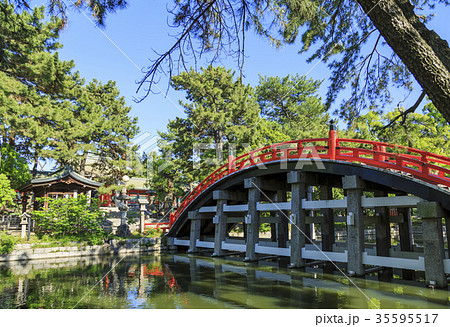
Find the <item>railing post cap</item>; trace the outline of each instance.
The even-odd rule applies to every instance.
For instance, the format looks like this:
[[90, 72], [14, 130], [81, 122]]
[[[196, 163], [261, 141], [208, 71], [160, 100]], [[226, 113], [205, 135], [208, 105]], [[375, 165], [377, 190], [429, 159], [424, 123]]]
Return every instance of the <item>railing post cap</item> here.
[[330, 131], [332, 131], [336, 130], [335, 122], [334, 120], [330, 120], [330, 124], [329, 127]]

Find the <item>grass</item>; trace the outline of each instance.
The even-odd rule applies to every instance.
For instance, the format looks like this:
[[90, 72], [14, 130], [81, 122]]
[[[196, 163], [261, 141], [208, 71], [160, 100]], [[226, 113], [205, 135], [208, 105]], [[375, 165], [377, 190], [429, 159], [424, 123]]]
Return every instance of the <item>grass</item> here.
[[22, 239], [18, 239], [17, 244], [30, 244], [34, 248], [43, 248], [58, 247], [72, 245], [80, 245], [80, 243], [84, 245], [89, 245], [90, 240], [82, 241], [78, 238], [74, 237], [60, 237], [56, 239], [48, 235], [45, 235], [39, 238], [35, 235], [31, 235], [30, 240]]

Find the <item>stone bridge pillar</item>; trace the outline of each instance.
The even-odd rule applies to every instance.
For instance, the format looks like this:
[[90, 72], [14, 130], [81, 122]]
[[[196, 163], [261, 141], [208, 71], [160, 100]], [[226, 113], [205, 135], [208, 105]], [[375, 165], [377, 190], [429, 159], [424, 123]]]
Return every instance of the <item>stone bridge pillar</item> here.
[[[377, 256], [383, 256], [387, 257], [390, 256], [391, 239], [390, 226], [390, 213], [388, 207], [375, 207], [375, 213], [378, 219], [377, 220], [375, 228], [376, 230], [376, 244]], [[387, 197], [387, 193], [383, 191], [375, 191], [374, 193], [375, 197]]]
[[290, 218], [291, 222], [291, 261], [290, 266], [291, 268], [304, 266], [304, 260], [302, 257], [302, 250], [305, 246], [306, 211], [302, 209], [302, 199], [306, 199], [307, 193], [306, 174], [299, 171], [293, 171], [287, 174], [287, 180], [290, 185], [291, 183], [291, 214]]
[[[322, 246], [322, 251], [333, 251], [333, 244], [335, 243], [334, 218], [334, 209], [324, 208], [326, 209], [321, 209], [321, 213], [323, 217], [321, 221]], [[320, 200], [329, 200], [333, 199], [332, 191], [332, 187], [328, 185], [321, 185], [319, 191]]]
[[226, 240], [227, 234], [228, 233], [227, 226], [227, 216], [224, 212], [224, 207], [227, 203], [227, 200], [246, 200], [246, 197], [240, 192], [232, 192], [224, 190], [217, 190], [213, 192], [213, 199], [217, 201], [216, 214], [213, 218], [213, 222], [215, 226], [215, 232], [214, 251], [213, 256], [222, 256], [226, 253], [222, 249], [222, 242]]
[[444, 249], [443, 237], [442, 218], [446, 215], [438, 202], [421, 202], [417, 204], [417, 215], [422, 218], [425, 268], [425, 273], [426, 283], [439, 288], [447, 287], [447, 281], [444, 269], [444, 261], [445, 256]]
[[255, 249], [256, 244], [259, 239], [259, 230], [260, 224], [259, 213], [257, 210], [257, 203], [260, 199], [261, 195], [260, 189], [261, 185], [261, 180], [255, 177], [244, 179], [244, 186], [248, 191], [248, 214], [245, 218], [245, 223], [247, 227], [246, 242], [246, 255], [244, 261], [253, 261], [257, 260]]
[[[399, 235], [400, 251], [411, 252], [413, 251], [412, 224], [411, 223], [411, 208], [398, 208], [397, 210], [398, 214], [403, 216], [403, 221], [398, 224], [399, 230]], [[415, 274], [414, 270], [402, 269], [402, 278], [408, 280], [412, 280], [415, 278]]]
[[412, 251], [413, 241], [412, 234], [411, 213], [411, 209], [409, 208], [399, 208], [397, 209], [398, 213], [403, 215], [403, 222], [399, 223], [399, 227], [400, 245], [401, 251]]
[[213, 256], [223, 256], [224, 252], [222, 249], [222, 242], [225, 241], [227, 234], [227, 217], [224, 211], [224, 204], [225, 206], [227, 201], [224, 199], [217, 199], [217, 205], [216, 214], [213, 218], [213, 222], [215, 226], [214, 250]]
[[188, 253], [194, 253], [198, 252], [198, 247], [197, 249], [196, 241], [200, 239], [201, 225], [201, 217], [197, 209], [196, 211], [192, 211], [188, 212], [188, 218], [191, 222], [190, 233], [190, 240]]
[[[376, 248], [377, 256], [390, 257], [391, 239], [390, 214], [390, 208], [385, 206], [383, 207], [375, 207], [375, 215], [377, 219], [375, 224], [376, 242]], [[383, 270], [378, 273], [378, 279], [382, 281], [390, 281], [392, 278], [392, 274], [393, 272], [392, 268], [385, 267]], [[388, 196], [387, 192], [378, 190], [374, 192], [374, 197], [386, 197]]]
[[450, 259], [450, 237], [449, 239], [450, 219], [448, 213], [446, 213], [445, 222], [446, 228], [447, 246], [447, 258]]
[[[285, 248], [287, 247], [288, 235], [288, 218], [289, 216], [286, 211], [277, 211], [276, 216], [278, 218], [277, 229], [276, 227], [277, 235], [277, 239], [278, 247], [281, 248]], [[287, 200], [287, 195], [285, 190], [280, 190], [276, 192], [275, 202], [286, 202]]]
[[364, 249], [364, 221], [363, 212], [361, 204], [361, 198], [364, 187], [364, 183], [356, 174], [351, 176], [346, 176], [342, 178], [343, 189], [347, 191], [347, 234], [348, 268], [347, 270], [349, 275], [355, 275], [360, 276], [364, 274], [364, 269], [362, 260]]

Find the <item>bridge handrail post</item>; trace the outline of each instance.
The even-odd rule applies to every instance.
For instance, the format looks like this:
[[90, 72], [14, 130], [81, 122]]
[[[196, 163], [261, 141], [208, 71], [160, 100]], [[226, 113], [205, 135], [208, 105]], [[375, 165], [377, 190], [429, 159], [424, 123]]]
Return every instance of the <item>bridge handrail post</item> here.
[[334, 123], [334, 121], [331, 121], [329, 133], [328, 146], [329, 159], [334, 160], [336, 159], [336, 150], [337, 132]]
[[172, 212], [170, 212], [169, 215], [169, 229], [171, 228], [174, 222], [174, 218], [175, 214]]
[[424, 163], [422, 167], [422, 171], [424, 174], [429, 175], [429, 167], [427, 165], [429, 161], [428, 162], [428, 158], [426, 154], [422, 154], [421, 159], [422, 162]]
[[380, 154], [376, 153], [379, 151], [380, 151], [379, 145], [376, 143], [374, 143], [373, 146], [372, 150], [374, 151], [373, 158], [374, 161], [380, 161]]
[[[380, 155], [379, 160], [383, 162], [387, 161], [386, 160], [386, 156]], [[383, 145], [379, 147], [381, 152], [386, 152], [386, 146]]]
[[233, 171], [235, 167], [235, 163], [234, 160], [235, 160], [233, 155], [229, 155], [228, 158], [228, 174], [231, 174]]

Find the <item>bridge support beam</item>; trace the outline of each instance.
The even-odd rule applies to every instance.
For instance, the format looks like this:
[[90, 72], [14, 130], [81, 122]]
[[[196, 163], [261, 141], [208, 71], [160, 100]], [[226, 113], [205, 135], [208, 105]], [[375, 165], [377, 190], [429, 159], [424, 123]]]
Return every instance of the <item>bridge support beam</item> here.
[[403, 222], [399, 223], [399, 229], [400, 243], [401, 251], [412, 251], [413, 241], [411, 217], [411, 209], [409, 208], [398, 208], [397, 210], [399, 214], [403, 215]]
[[[391, 239], [390, 214], [389, 207], [375, 207], [375, 215], [377, 219], [375, 227], [376, 237], [376, 248], [377, 256], [390, 257]], [[384, 268], [382, 271], [378, 272], [378, 279], [381, 281], [391, 281], [393, 272], [392, 268]], [[375, 191], [374, 194], [375, 198], [378, 197], [386, 197], [387, 193], [383, 191]]]
[[[285, 248], [287, 247], [288, 235], [288, 218], [289, 216], [286, 211], [277, 211], [276, 216], [277, 217], [279, 221], [276, 226], [277, 226], [276, 231], [277, 229], [277, 239], [278, 247], [281, 248]], [[287, 195], [285, 190], [281, 190], [276, 192], [275, 202], [286, 202], [287, 200]]]
[[214, 251], [213, 256], [222, 256], [225, 254], [222, 248], [222, 243], [225, 239], [227, 235], [227, 217], [224, 211], [224, 206], [228, 202], [226, 201], [228, 197], [226, 192], [222, 191], [213, 191], [213, 199], [217, 200], [217, 205], [216, 214], [213, 219], [213, 222], [215, 226], [215, 232]]
[[450, 259], [450, 240], [449, 235], [450, 223], [450, 219], [448, 215], [449, 214], [446, 214], [445, 221], [446, 228], [447, 246], [447, 251], [448, 259]]
[[[270, 230], [271, 242], [277, 242], [278, 238], [278, 224], [273, 222], [270, 222]], [[278, 216], [278, 212], [270, 212], [270, 218], [272, 219], [276, 219]], [[277, 192], [270, 197], [273, 202], [278, 202], [277, 199]]]
[[306, 199], [307, 195], [306, 174], [298, 171], [293, 171], [287, 174], [288, 183], [291, 184], [291, 214], [290, 218], [291, 222], [291, 259], [290, 268], [303, 267], [305, 263], [302, 257], [302, 250], [305, 246], [306, 211], [302, 209], [302, 199]]
[[[403, 216], [403, 222], [398, 224], [399, 228], [400, 246], [400, 251], [412, 252], [413, 250], [412, 228], [411, 217], [411, 208], [397, 208], [398, 214]], [[415, 277], [415, 272], [412, 270], [402, 269], [402, 278], [408, 280], [413, 280]]]
[[[305, 230], [307, 236], [306, 241], [305, 239], [306, 244], [312, 244], [312, 241], [316, 238], [314, 222], [307, 222], [307, 224]], [[313, 200], [313, 194], [315, 190], [315, 186], [307, 186], [307, 193], [306, 198], [309, 202]], [[307, 216], [309, 217], [313, 217], [314, 215], [314, 210], [313, 212], [312, 210], [307, 212]]]
[[444, 263], [443, 261], [445, 257], [444, 250], [443, 238], [442, 219], [445, 215], [439, 203], [435, 202], [420, 202], [417, 207], [417, 215], [422, 218], [425, 268], [425, 275], [426, 283], [439, 288], [447, 287], [447, 281], [444, 270]]
[[252, 177], [244, 180], [244, 185], [248, 190], [248, 214], [245, 219], [245, 223], [247, 227], [246, 240], [246, 255], [244, 261], [256, 261], [257, 257], [255, 251], [255, 246], [259, 239], [259, 230], [260, 224], [259, 213], [257, 209], [257, 203], [260, 199], [260, 190], [258, 185], [262, 184], [259, 178]]
[[[273, 223], [270, 223], [270, 228], [271, 242], [277, 242], [277, 224]], [[273, 215], [271, 212], [270, 216], [272, 217]], [[276, 214], [275, 215], [276, 217]]]
[[201, 224], [201, 217], [198, 211], [192, 211], [188, 212], [188, 220], [189, 218], [191, 222], [190, 233], [190, 240], [188, 253], [194, 253], [198, 252], [198, 249], [196, 243], [200, 238]]
[[362, 260], [364, 249], [364, 220], [361, 202], [362, 191], [364, 188], [364, 183], [356, 174], [351, 176], [344, 176], [342, 179], [343, 189], [347, 191], [347, 234], [348, 266], [347, 270], [349, 275], [353, 275], [360, 276], [364, 274], [364, 269]]
[[[390, 213], [388, 207], [375, 207], [375, 214], [377, 218], [376, 227], [376, 244], [377, 256], [382, 256], [386, 257], [390, 256], [391, 239], [390, 222]], [[388, 195], [381, 191], [375, 191], [374, 193], [375, 197], [384, 197]]]
[[[327, 209], [321, 209], [321, 213], [323, 217], [321, 221], [322, 246], [322, 251], [332, 251], [335, 241], [334, 220], [334, 213], [333, 209], [325, 208]], [[333, 198], [332, 191], [332, 187], [328, 185], [321, 185], [319, 191], [320, 200], [332, 200]]]

